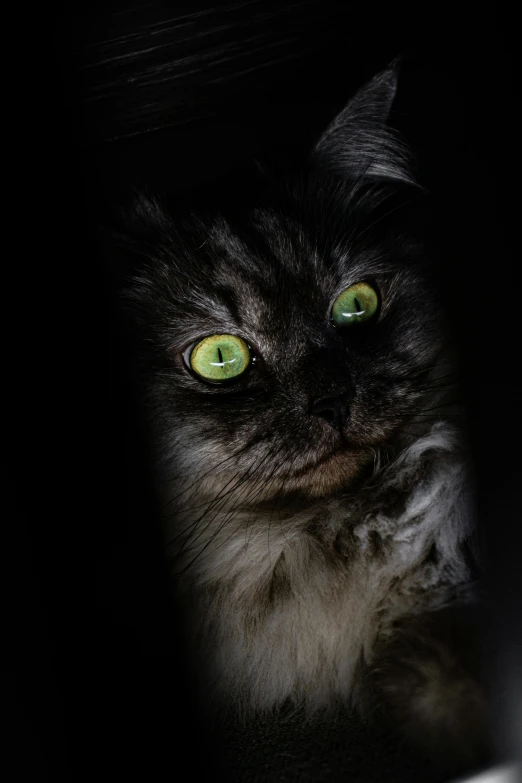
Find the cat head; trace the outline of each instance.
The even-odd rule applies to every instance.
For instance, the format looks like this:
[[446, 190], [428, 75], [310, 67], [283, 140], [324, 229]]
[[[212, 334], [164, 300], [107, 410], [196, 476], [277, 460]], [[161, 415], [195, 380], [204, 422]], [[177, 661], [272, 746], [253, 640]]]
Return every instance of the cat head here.
[[144, 260], [124, 295], [140, 338], [139, 352], [146, 381], [145, 401], [163, 475], [177, 484], [186, 482], [215, 497], [232, 497], [236, 503], [254, 504], [288, 492], [311, 497], [326, 496], [360, 479], [373, 464], [377, 453], [420, 422], [430, 398], [428, 390], [444, 346], [444, 329], [433, 266], [421, 234], [413, 228], [412, 211], [424, 196], [415, 181], [405, 147], [388, 122], [397, 86], [397, 67], [395, 63], [360, 90], [321, 136], [300, 176], [274, 187], [271, 200], [253, 208], [202, 214], [182, 218], [167, 213], [155, 199], [139, 198], [129, 221], [133, 244]]

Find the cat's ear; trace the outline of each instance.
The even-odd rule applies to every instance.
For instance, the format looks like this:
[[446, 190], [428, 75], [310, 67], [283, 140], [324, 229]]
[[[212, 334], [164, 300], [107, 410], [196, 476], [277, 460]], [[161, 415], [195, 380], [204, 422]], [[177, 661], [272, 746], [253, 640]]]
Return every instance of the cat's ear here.
[[390, 115], [397, 90], [399, 66], [400, 62], [398, 57], [383, 71], [379, 73], [360, 89], [333, 121], [320, 139], [312, 153], [312, 161], [335, 176], [345, 179], [360, 178], [400, 181], [415, 184], [415, 179], [411, 170], [410, 156], [407, 149], [397, 133], [389, 124]]

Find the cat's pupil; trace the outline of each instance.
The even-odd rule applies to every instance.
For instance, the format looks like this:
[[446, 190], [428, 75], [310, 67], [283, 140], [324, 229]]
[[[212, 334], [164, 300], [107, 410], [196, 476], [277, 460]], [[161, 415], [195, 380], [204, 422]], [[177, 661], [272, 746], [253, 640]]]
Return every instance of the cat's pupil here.
[[221, 349], [218, 346], [217, 352], [218, 350], [218, 359], [220, 363], [223, 363], [223, 358]]
[[363, 309], [360, 304], [359, 300], [355, 297], [354, 300], [356, 311], [360, 311]]

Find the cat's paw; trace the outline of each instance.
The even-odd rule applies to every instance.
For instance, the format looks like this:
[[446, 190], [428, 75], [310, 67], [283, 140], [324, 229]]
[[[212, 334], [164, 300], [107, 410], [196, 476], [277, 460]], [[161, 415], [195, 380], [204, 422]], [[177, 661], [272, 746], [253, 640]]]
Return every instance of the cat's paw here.
[[376, 647], [372, 663], [364, 679], [366, 694], [366, 705], [379, 714], [393, 721], [395, 727], [407, 741], [441, 765], [463, 770], [470, 770], [486, 762], [488, 758], [487, 703], [485, 691], [478, 679], [474, 666], [470, 666], [469, 637], [463, 642], [462, 634], [456, 633], [441, 615], [436, 617], [418, 618], [397, 624], [392, 635]]

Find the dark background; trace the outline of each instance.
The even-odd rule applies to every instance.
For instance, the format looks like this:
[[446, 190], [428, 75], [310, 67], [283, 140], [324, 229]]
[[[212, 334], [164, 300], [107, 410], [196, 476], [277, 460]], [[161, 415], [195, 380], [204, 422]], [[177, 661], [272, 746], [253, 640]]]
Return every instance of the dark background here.
[[89, 3], [51, 10], [42, 29], [43, 51], [32, 68], [27, 103], [31, 166], [23, 176], [21, 212], [30, 218], [17, 236], [23, 274], [38, 298], [36, 323], [23, 351], [32, 376], [24, 416], [29, 423], [30, 457], [20, 504], [21, 519], [33, 498], [23, 548], [21, 607], [22, 628], [15, 701], [25, 749], [19, 760], [55, 781], [140, 775], [155, 781], [163, 774], [201, 776], [224, 774], [231, 780], [338, 780], [349, 774], [354, 781], [441, 779], [421, 761], [404, 754], [393, 741], [340, 718], [336, 725], [308, 728], [267, 724], [211, 735], [200, 717], [168, 591], [137, 411], [114, 318], [113, 278], [97, 248], [98, 226], [114, 224], [118, 206], [127, 202], [135, 185], [176, 198], [238, 199], [251, 182], [252, 160], [279, 162], [300, 157], [359, 85], [399, 53], [405, 58], [397, 111], [434, 195], [448, 275], [448, 302], [460, 348], [478, 488], [479, 519], [487, 542], [490, 580], [499, 603], [489, 622], [494, 730], [499, 760], [514, 752], [520, 672], [515, 670], [521, 637], [514, 631], [520, 610], [519, 567], [521, 504], [517, 493], [520, 470], [520, 304], [515, 258], [506, 241], [511, 199], [508, 187], [514, 152], [509, 23], [488, 10], [469, 12], [442, 4], [406, 9], [330, 2], [191, 4], [108, 2], [97, 8]]

